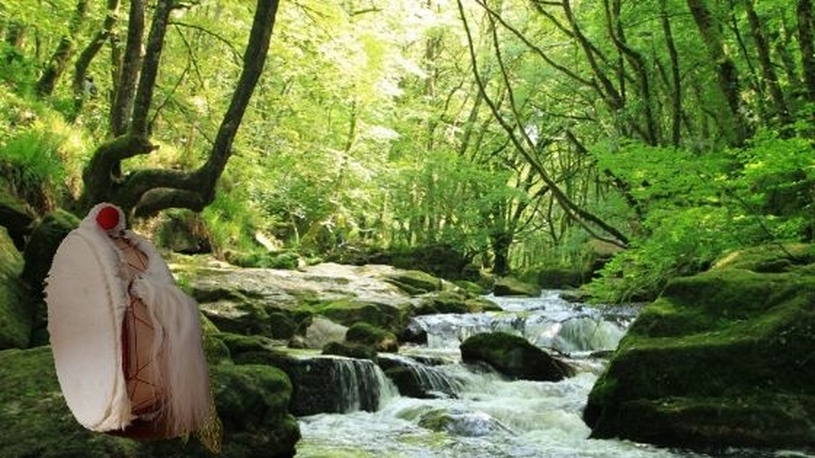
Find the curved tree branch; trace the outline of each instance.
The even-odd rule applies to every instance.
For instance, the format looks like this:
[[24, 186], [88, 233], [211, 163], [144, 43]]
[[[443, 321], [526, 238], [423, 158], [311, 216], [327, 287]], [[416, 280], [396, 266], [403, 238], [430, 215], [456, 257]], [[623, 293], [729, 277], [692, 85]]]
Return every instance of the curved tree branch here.
[[[476, 56], [471, 34], [461, 0], [456, 0], [467, 38], [468, 46], [474, 77], [482, 94], [494, 117], [504, 129], [514, 146], [548, 187], [553, 197], [567, 214], [573, 218], [590, 234], [596, 238], [626, 248], [628, 243], [627, 237], [594, 215], [580, 208], [568, 198], [549, 175], [542, 165], [532, 156], [527, 148], [534, 150], [536, 145], [521, 126], [520, 130], [523, 140], [516, 135], [515, 129], [501, 114], [493, 101], [486, 92], [485, 85], [478, 69]], [[511, 108], [516, 119], [520, 119], [507, 73], [500, 54], [500, 48], [496, 47], [497, 59], [509, 97]], [[614, 239], [603, 237], [595, 232], [587, 223], [592, 223], [614, 237]], [[496, 29], [492, 27], [493, 35]], [[495, 34], [492, 39], [497, 39]]]

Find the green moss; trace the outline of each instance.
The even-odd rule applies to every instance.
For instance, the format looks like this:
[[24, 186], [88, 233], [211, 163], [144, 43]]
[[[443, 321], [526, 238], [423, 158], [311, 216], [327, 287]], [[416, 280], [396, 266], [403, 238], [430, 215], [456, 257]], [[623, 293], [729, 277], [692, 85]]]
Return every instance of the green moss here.
[[329, 342], [322, 348], [322, 354], [329, 355], [343, 356], [352, 358], [361, 359], [376, 360], [377, 356], [377, 349], [372, 345], [363, 343], [345, 342]]
[[43, 282], [51, 266], [54, 254], [62, 241], [68, 233], [79, 225], [80, 221], [78, 217], [66, 211], [59, 209], [46, 215], [37, 226], [33, 232], [24, 252], [25, 265], [21, 276], [28, 284], [35, 296], [42, 296]]
[[497, 296], [517, 296], [538, 297], [541, 293], [541, 287], [531, 283], [526, 283], [515, 278], [511, 277], [502, 277], [496, 281], [492, 292]]
[[395, 285], [411, 295], [421, 294], [434, 291], [438, 291], [442, 289], [442, 281], [438, 278], [425, 272], [418, 270], [402, 270], [395, 273], [388, 275], [385, 280]]
[[358, 322], [349, 327], [346, 333], [346, 341], [353, 343], [357, 343], [371, 346], [375, 348], [379, 351], [392, 352], [398, 351], [398, 342], [396, 336], [392, 333], [366, 322]]
[[324, 316], [337, 323], [347, 326], [351, 326], [358, 322], [366, 322], [392, 332], [396, 332], [403, 327], [407, 320], [410, 306], [407, 302], [404, 306], [397, 307], [387, 304], [349, 298], [328, 302], [315, 306], [312, 310], [316, 313]]
[[67, 456], [71, 453], [81, 451], [82, 456], [135, 456], [135, 442], [94, 433], [85, 429], [75, 421], [63, 399], [54, 369], [50, 347], [40, 347], [32, 350], [10, 350], [0, 351], [0, 402], [0, 448], [5, 456]]
[[803, 244], [773, 244], [744, 249], [731, 252], [723, 256], [714, 263], [713, 269], [731, 269], [735, 268], [765, 273], [775, 273], [788, 271], [794, 266], [810, 264], [815, 262], [815, 245]]
[[489, 300], [479, 296], [474, 296], [462, 291], [443, 291], [425, 298], [414, 312], [418, 315], [441, 313], [452, 313], [456, 314], [473, 313], [478, 313], [486, 311], [498, 311], [502, 310], [498, 305]]
[[477, 334], [466, 339], [460, 346], [462, 361], [466, 363], [485, 362], [500, 372], [512, 378], [546, 381], [558, 381], [566, 377], [574, 375], [574, 369], [567, 364], [554, 358], [522, 337], [502, 332], [492, 332]]
[[[75, 421], [62, 396], [56, 376], [50, 348], [45, 346], [27, 350], [0, 350], [0, 430], [0, 446], [3, 456], [70, 457], [76, 456], [161, 457], [210, 456], [197, 440], [186, 441], [179, 439], [143, 442], [88, 431]], [[224, 440], [223, 457], [269, 456], [274, 457], [293, 456], [295, 444], [300, 436], [297, 420], [288, 413], [287, 407], [292, 391], [291, 383], [285, 373], [273, 367], [248, 365], [244, 366], [222, 363], [210, 368], [217, 410], [224, 426]]]
[[32, 306], [28, 304], [22, 283], [19, 277], [22, 266], [22, 258], [7, 235], [5, 230], [0, 227], [0, 349], [7, 348], [24, 348], [28, 346], [32, 329], [34, 313]]
[[[815, 311], [815, 276], [802, 274], [797, 266], [786, 272], [763, 273], [744, 269], [748, 265], [761, 271], [769, 258], [766, 250], [757, 250], [741, 263], [734, 258], [707, 272], [691, 277], [676, 279], [669, 283], [662, 296], [644, 309], [621, 342], [605, 373], [599, 378], [590, 394], [584, 417], [600, 438], [614, 435], [666, 445], [701, 446], [714, 440], [723, 445], [766, 444], [788, 437], [788, 431], [797, 431], [793, 443], [815, 443], [815, 428], [801, 429], [812, 417], [798, 416], [793, 409], [784, 414], [763, 402], [748, 400], [777, 399], [793, 400], [798, 397], [804, 404], [815, 395], [811, 381], [815, 376]], [[768, 440], [763, 442], [753, 437], [764, 427]], [[637, 432], [636, 427], [652, 425], [653, 432]], [[706, 439], [693, 440], [693, 430]], [[788, 442], [774, 442], [781, 447]]]
[[[762, 447], [775, 448], [781, 446], [785, 448], [811, 446], [815, 428], [810, 420], [815, 414], [815, 398], [770, 393], [765, 395], [730, 397], [667, 397], [657, 400], [634, 400], [621, 403], [618, 408], [606, 413], [601, 425], [621, 424], [623, 436], [636, 441], [658, 443], [665, 446], [704, 448], [724, 448], [727, 444], [722, 442], [722, 437], [727, 437], [729, 443], [736, 444], [740, 447]], [[602, 426], [594, 431], [592, 436], [598, 438], [618, 436], [621, 432], [605, 430]]]

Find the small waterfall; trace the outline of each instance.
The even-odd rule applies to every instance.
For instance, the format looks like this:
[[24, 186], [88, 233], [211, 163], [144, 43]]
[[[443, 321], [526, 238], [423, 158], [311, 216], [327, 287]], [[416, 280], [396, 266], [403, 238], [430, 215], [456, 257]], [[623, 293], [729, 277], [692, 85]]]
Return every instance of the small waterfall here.
[[408, 387], [402, 387], [402, 391], [411, 392], [419, 397], [456, 397], [462, 390], [465, 384], [464, 380], [446, 372], [441, 368], [423, 364], [409, 357], [395, 354], [380, 354], [379, 359], [379, 365], [387, 371], [391, 371], [395, 368], [409, 371], [412, 375], [411, 381], [414, 386]]
[[588, 352], [600, 350], [614, 350], [627, 330], [615, 322], [591, 317], [578, 317], [562, 322], [562, 328], [552, 346], [566, 353], [583, 352]]
[[305, 357], [295, 360], [293, 364], [289, 364], [284, 369], [292, 380], [294, 390], [289, 409], [296, 415], [312, 415], [320, 413], [347, 413], [362, 410], [372, 412], [379, 410], [380, 406], [398, 395], [398, 389], [385, 375], [383, 371], [373, 361], [336, 356], [321, 355], [312, 357]]
[[626, 329], [625, 315], [634, 312], [626, 312], [619, 316], [615, 316], [602, 310], [580, 304], [569, 303], [559, 298], [557, 292], [547, 291], [539, 299], [489, 297], [505, 310], [504, 311], [462, 315], [454, 314], [442, 314], [414, 317], [414, 326], [426, 331], [428, 348], [457, 350], [460, 343], [476, 333], [501, 331], [521, 336], [538, 346], [544, 348], [551, 348], [567, 354], [615, 349]]
[[[686, 458], [695, 456], [624, 441], [604, 440], [587, 440], [590, 430], [581, 418], [586, 399], [605, 363], [593, 354], [594, 350], [614, 348], [633, 314], [624, 310], [603, 310], [562, 301], [556, 291], [547, 291], [538, 298], [493, 298], [503, 311], [474, 314], [444, 314], [414, 317], [414, 326], [427, 334], [427, 344], [403, 345], [400, 355], [379, 354], [377, 363], [388, 377], [392, 378], [403, 392], [386, 402], [386, 394], [380, 394], [378, 410], [365, 410], [373, 402], [361, 394], [362, 386], [389, 386], [373, 380], [382, 374], [369, 366], [370, 362], [344, 359], [310, 358], [310, 365], [329, 360], [333, 372], [332, 377], [311, 381], [312, 392], [300, 394], [305, 399], [343, 397], [343, 409], [357, 409], [347, 414], [299, 416], [303, 438], [298, 445], [298, 457], [353, 456], [379, 457], [384, 456], [457, 458], [506, 457], [567, 457]], [[461, 363], [459, 347], [461, 341], [477, 332], [502, 331], [522, 336], [539, 346], [556, 348], [568, 353], [579, 373], [558, 382], [541, 382], [526, 380], [511, 380], [487, 368]]]
[[343, 413], [352, 412], [360, 410], [371, 411], [377, 411], [381, 404], [398, 395], [398, 391], [393, 383], [388, 379], [380, 368], [370, 360], [364, 360], [340, 357], [330, 357], [335, 360], [330, 371], [331, 383], [338, 388], [338, 412]]

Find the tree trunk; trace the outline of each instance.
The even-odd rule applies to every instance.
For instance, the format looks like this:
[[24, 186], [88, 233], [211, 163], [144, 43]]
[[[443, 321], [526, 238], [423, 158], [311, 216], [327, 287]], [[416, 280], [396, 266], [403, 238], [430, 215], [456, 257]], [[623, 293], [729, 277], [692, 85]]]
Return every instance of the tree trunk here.
[[813, 38], [813, 26], [812, 11], [813, 5], [811, 0], [799, 0], [797, 6], [798, 28], [798, 37], [800, 45], [802, 67], [803, 69], [803, 80], [806, 91], [808, 102], [815, 103], [815, 41]]
[[746, 0], [744, 1], [751, 32], [755, 43], [759, 61], [761, 68], [763, 81], [770, 95], [770, 99], [772, 103], [774, 115], [778, 120], [782, 126], [788, 125], [791, 121], [783, 93], [780, 87], [774, 65], [771, 60], [770, 55], [770, 49], [764, 33], [762, 24], [754, 8], [753, 0]]
[[499, 276], [505, 276], [510, 273], [509, 258], [509, 250], [513, 240], [513, 235], [511, 231], [498, 231], [490, 235], [492, 249], [494, 258], [492, 265], [492, 273]]
[[[198, 170], [188, 171], [164, 169], [146, 169], [138, 170], [116, 181], [111, 172], [116, 165], [127, 158], [142, 154], [148, 154], [156, 148], [146, 135], [140, 135], [139, 130], [149, 134], [149, 127], [146, 123], [146, 112], [149, 107], [143, 106], [134, 112], [143, 120], [134, 123], [135, 129], [104, 144], [96, 150], [83, 175], [85, 186], [83, 205], [88, 207], [99, 201], [105, 200], [117, 203], [126, 211], [132, 210], [135, 216], [149, 216], [167, 208], [187, 208], [199, 212], [214, 200], [216, 183], [232, 153], [232, 144], [265, 63], [277, 12], [279, 0], [257, 0], [254, 20], [243, 59], [243, 68], [228, 108], [224, 116], [207, 161]], [[139, 88], [138, 104], [147, 105], [153, 90]], [[144, 69], [140, 84], [155, 84], [155, 75], [149, 75], [157, 69]], [[156, 52], [158, 43], [148, 43], [148, 54]], [[162, 27], [161, 21], [167, 19], [154, 19], [154, 27]], [[157, 64], [158, 55], [145, 59], [145, 67], [152, 58]], [[160, 32], [151, 32], [151, 40], [158, 39]], [[163, 16], [165, 12], [157, 10], [156, 15]]]
[[150, 127], [148, 123], [148, 116], [152, 101], [153, 94], [158, 73], [159, 65], [170, 14], [173, 8], [174, 0], [159, 0], [155, 7], [152, 22], [146, 45], [145, 55], [142, 62], [140, 76], [134, 102], [130, 130], [130, 134], [150, 138]]
[[[631, 126], [641, 135], [644, 142], [650, 145], [658, 145], [660, 141], [659, 129], [653, 111], [654, 102], [652, 95], [650, 79], [644, 57], [640, 53], [629, 46], [626, 41], [623, 27], [619, 20], [621, 5], [620, 0], [614, 0], [613, 5], [609, 5], [609, 0], [604, 0], [607, 26], [608, 33], [619, 52], [634, 70], [640, 98], [640, 102], [643, 107], [644, 129], [638, 126]], [[624, 75], [619, 80], [624, 81]], [[620, 71], [624, 73], [621, 67]]]
[[117, 13], [119, 6], [119, 0], [107, 0], [106, 16], [101, 28], [94, 36], [88, 44], [79, 55], [74, 66], [73, 89], [75, 100], [75, 113], [80, 111], [85, 98], [83, 91], [83, 86], [88, 74], [88, 69], [91, 63], [104, 44], [109, 38], [117, 21]]
[[734, 62], [726, 53], [720, 24], [715, 21], [714, 17], [703, 0], [687, 0], [687, 3], [707, 50], [711, 62], [716, 71], [719, 87], [727, 103], [729, 109], [728, 118], [732, 130], [731, 141], [734, 145], [742, 145], [748, 136], [746, 121], [741, 111], [741, 104], [740, 99], [741, 91], [738, 72]]
[[[521, 134], [516, 134], [515, 126], [507, 120], [487, 93], [484, 81], [478, 68], [478, 63], [470, 29], [461, 0], [457, 0], [457, 4], [467, 40], [469, 54], [474, 78], [481, 92], [495, 119], [505, 131], [514, 146], [538, 177], [545, 183], [560, 206], [568, 216], [573, 218], [588, 232], [594, 237], [622, 247], [627, 247], [628, 241], [627, 237], [619, 231], [595, 215], [576, 205], [560, 188], [543, 166], [530, 152], [535, 150], [535, 145], [524, 130], [519, 128]], [[504, 87], [507, 92], [511, 110], [516, 120], [520, 119], [507, 72], [503, 62], [499, 47], [495, 47], [497, 62], [504, 80]], [[604, 237], [596, 232], [590, 225], [594, 225], [614, 238]], [[493, 28], [493, 41], [497, 40]], [[586, 39], [584, 46], [591, 46]], [[568, 0], [564, 0], [563, 4], [568, 6]]]
[[84, 22], [87, 15], [88, 7], [88, 0], [78, 0], [69, 28], [68, 35], [62, 37], [56, 49], [42, 75], [36, 84], [36, 92], [38, 96], [43, 97], [50, 96], [53, 92], [57, 82], [64, 72], [74, 52], [74, 41], [79, 30]]
[[145, 27], [145, 0], [131, 0], [128, 21], [128, 27], [127, 40], [121, 64], [114, 63], [114, 67], [120, 68], [117, 78], [113, 80], [114, 90], [114, 99], [111, 105], [110, 124], [110, 132], [112, 137], [117, 137], [126, 133], [129, 125], [134, 96], [141, 66], [141, 52]]
[[678, 53], [674, 39], [666, 5], [666, 0], [660, 0], [660, 13], [663, 32], [666, 42], [670, 59], [671, 69], [671, 79], [670, 83], [671, 91], [671, 142], [674, 147], [680, 146], [682, 111], [682, 100], [681, 79]]

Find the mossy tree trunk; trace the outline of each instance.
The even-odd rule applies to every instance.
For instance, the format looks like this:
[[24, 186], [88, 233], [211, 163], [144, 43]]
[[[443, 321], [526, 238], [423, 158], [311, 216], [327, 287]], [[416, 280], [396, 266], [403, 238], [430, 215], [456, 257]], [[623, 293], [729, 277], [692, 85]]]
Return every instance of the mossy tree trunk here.
[[[187, 208], [199, 212], [214, 200], [215, 186], [232, 153], [232, 144], [265, 63], [278, 6], [280, 0], [257, 0], [253, 24], [243, 58], [242, 71], [206, 162], [198, 170], [140, 169], [126, 175], [120, 175], [122, 161], [136, 156], [149, 154], [157, 148], [150, 140], [151, 127], [148, 120], [168, 19], [175, 4], [172, 0], [162, 0], [156, 5], [143, 59], [131, 50], [140, 48], [143, 36], [130, 30], [116, 103], [112, 114], [114, 138], [97, 148], [83, 173], [84, 191], [81, 201], [83, 211], [99, 201], [108, 201], [119, 205], [127, 212], [139, 216], [149, 216], [168, 208]], [[131, 28], [134, 18], [144, 17], [144, 3], [134, 0], [131, 4]], [[136, 88], [132, 95], [132, 112], [126, 99], [130, 98], [132, 87]], [[131, 87], [129, 82], [134, 78], [138, 74], [138, 85]], [[119, 132], [119, 121], [127, 127], [126, 131]]]
[[719, 86], [729, 110], [724, 119], [732, 125], [732, 143], [737, 146], [742, 145], [748, 137], [748, 129], [741, 105], [741, 87], [738, 70], [734, 61], [727, 53], [724, 38], [722, 32], [722, 24], [718, 22], [705, 0], [687, 0], [688, 6], [707, 50], [711, 65], [715, 68]]

